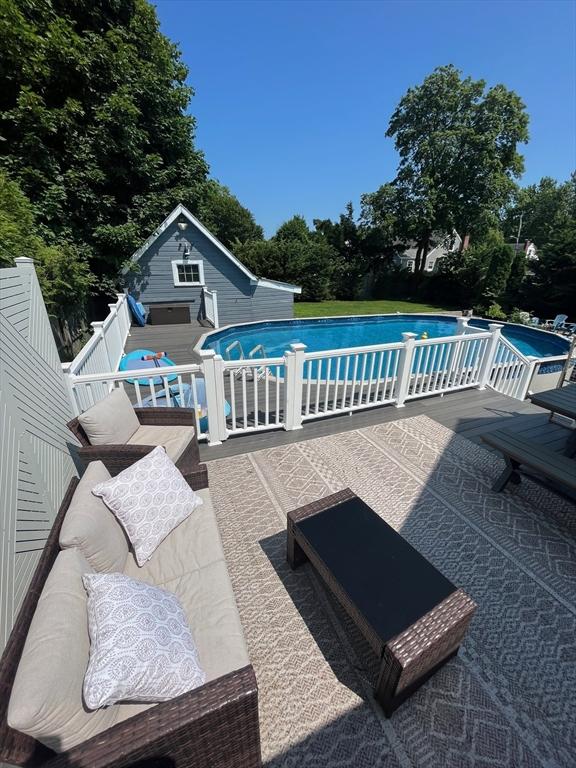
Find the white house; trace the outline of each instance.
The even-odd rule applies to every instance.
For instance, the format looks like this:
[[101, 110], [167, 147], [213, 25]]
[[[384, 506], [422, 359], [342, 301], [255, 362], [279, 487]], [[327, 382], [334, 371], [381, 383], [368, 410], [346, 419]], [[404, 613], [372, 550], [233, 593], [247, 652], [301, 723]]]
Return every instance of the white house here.
[[[436, 244], [431, 249], [427, 255], [424, 270], [429, 273], [435, 271], [440, 260], [455, 251], [459, 250], [462, 241], [458, 233], [454, 231], [451, 235], [433, 235], [433, 240]], [[414, 271], [416, 262], [417, 244], [414, 240], [403, 253], [397, 254], [394, 258], [394, 264], [400, 268], [410, 271]]]

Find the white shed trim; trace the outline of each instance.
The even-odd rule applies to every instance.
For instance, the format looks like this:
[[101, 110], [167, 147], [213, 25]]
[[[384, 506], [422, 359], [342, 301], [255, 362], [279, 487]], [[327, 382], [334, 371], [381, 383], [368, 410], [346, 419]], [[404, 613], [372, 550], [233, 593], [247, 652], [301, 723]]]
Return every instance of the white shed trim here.
[[[177, 220], [181, 215], [188, 219], [213, 245], [250, 279], [251, 283], [265, 287], [297, 293], [301, 293], [301, 287], [286, 283], [260, 278], [254, 274], [225, 247], [191, 212], [184, 205], [179, 204], [130, 258], [130, 262], [137, 262], [163, 232]], [[123, 274], [129, 272], [129, 267], [124, 267]]]
[[[200, 286], [204, 286], [205, 284], [204, 277], [203, 260], [178, 259], [171, 262], [174, 282], [174, 287], [183, 286], [189, 287]], [[188, 264], [197, 266], [199, 274], [199, 281], [195, 282], [185, 281], [181, 281], [179, 277], [178, 266]]]

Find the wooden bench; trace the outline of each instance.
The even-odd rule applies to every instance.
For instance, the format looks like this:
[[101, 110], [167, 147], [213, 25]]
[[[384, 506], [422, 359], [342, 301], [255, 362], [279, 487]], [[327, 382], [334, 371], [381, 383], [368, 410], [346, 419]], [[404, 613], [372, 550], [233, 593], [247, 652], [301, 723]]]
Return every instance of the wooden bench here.
[[493, 485], [493, 491], [501, 492], [510, 481], [517, 484], [521, 481], [520, 473], [525, 474], [538, 481], [546, 480], [572, 491], [576, 491], [576, 461], [569, 457], [544, 448], [533, 442], [507, 431], [499, 430], [480, 436], [483, 442], [502, 453], [506, 463], [506, 468]]

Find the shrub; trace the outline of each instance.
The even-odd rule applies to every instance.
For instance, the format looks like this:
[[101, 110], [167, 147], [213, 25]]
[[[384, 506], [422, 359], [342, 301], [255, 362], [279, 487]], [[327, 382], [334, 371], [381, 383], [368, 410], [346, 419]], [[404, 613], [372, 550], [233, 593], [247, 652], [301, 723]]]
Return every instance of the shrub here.
[[511, 322], [521, 324], [528, 324], [530, 319], [530, 314], [515, 307], [508, 317], [508, 320]]
[[486, 306], [482, 307], [475, 308], [475, 314], [480, 314], [490, 319], [499, 320], [506, 320], [506, 315], [499, 304], [494, 302], [487, 307]]

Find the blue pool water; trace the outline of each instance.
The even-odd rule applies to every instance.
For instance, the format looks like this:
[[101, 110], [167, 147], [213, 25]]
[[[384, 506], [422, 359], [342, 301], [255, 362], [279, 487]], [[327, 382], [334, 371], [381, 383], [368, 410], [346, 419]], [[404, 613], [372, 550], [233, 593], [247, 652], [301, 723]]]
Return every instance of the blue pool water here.
[[[226, 348], [234, 341], [239, 340], [246, 356], [259, 344], [263, 345], [267, 357], [279, 357], [290, 348], [290, 344], [300, 342], [307, 345], [307, 351], [317, 351], [398, 342], [402, 340], [402, 333], [407, 331], [416, 333], [419, 338], [425, 331], [430, 339], [454, 335], [456, 330], [456, 318], [434, 315], [381, 315], [280, 321], [274, 321], [234, 326], [212, 334], [204, 341], [203, 348], [212, 349], [224, 356]], [[568, 340], [557, 335], [520, 325], [504, 324], [503, 335], [523, 354], [541, 358], [559, 356], [567, 353], [569, 346]], [[468, 325], [487, 330], [490, 321], [471, 319]], [[232, 359], [239, 356], [233, 352]]]

